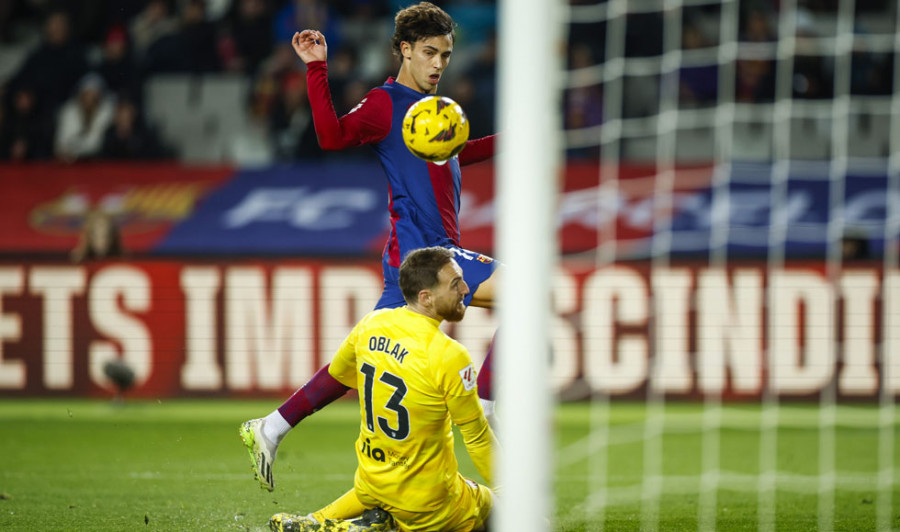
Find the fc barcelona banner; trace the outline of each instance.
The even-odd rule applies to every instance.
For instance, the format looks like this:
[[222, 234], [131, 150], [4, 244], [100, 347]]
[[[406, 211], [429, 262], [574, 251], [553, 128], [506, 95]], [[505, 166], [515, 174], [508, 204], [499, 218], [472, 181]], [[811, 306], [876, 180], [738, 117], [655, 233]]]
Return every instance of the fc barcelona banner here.
[[262, 170], [181, 166], [173, 164], [95, 164], [77, 165], [11, 165], [0, 168], [0, 254], [67, 254], [77, 243], [81, 226], [89, 211], [100, 210], [110, 215], [119, 227], [124, 248], [132, 255], [165, 254], [209, 255], [314, 254], [368, 255], [382, 247], [387, 228], [386, 187], [378, 166], [342, 164], [335, 167], [305, 166], [268, 167]]
[[[76, 265], [48, 262], [0, 262], [0, 396], [111, 396], [116, 390], [107, 368], [112, 363], [125, 366], [135, 377], [127, 396], [148, 397], [273, 395], [281, 398], [304, 383], [330, 358], [356, 322], [371, 309], [381, 292], [382, 277], [375, 260], [268, 260], [232, 261], [112, 261]], [[754, 401], [767, 392], [778, 397], [815, 399], [825, 392], [844, 400], [869, 400], [900, 394], [900, 271], [883, 271], [879, 265], [858, 264], [835, 275], [819, 261], [769, 269], [756, 263], [734, 264], [726, 268], [674, 263], [662, 268], [635, 262], [604, 267], [565, 265], [553, 277], [555, 307], [551, 325], [552, 362], [548, 380], [562, 398], [581, 398], [600, 393], [615, 397], [644, 397], [649, 390], [672, 397], [695, 398], [709, 396]], [[472, 307], [463, 320], [446, 331], [466, 346], [479, 366], [496, 327], [493, 315]], [[519, 353], [524, 362], [545, 352]]]
[[[369, 257], [380, 254], [389, 230], [387, 185], [380, 166], [373, 161], [306, 163], [245, 169], [194, 167], [171, 164], [0, 165], [0, 254], [64, 254], [74, 247], [86, 212], [98, 208], [112, 215], [120, 228], [125, 249], [137, 256], [318, 256]], [[631, 164], [615, 167], [592, 162], [570, 162], [565, 168], [558, 205], [558, 232], [563, 253], [591, 255], [602, 243], [615, 240], [619, 259], [643, 259], [661, 251], [672, 256], [709, 256], [711, 250], [725, 250], [735, 258], [763, 258], [773, 249], [788, 258], [825, 258], [845, 234], [862, 242], [869, 258], [880, 258], [886, 243], [896, 245], [897, 236], [886, 229], [888, 206], [900, 204], [900, 190], [891, 186], [886, 165], [877, 162], [855, 162], [840, 176], [824, 163], [793, 163], [787, 168], [755, 163], [674, 168], [663, 172], [656, 167]], [[459, 198], [461, 246], [486, 254], [493, 254], [494, 200], [494, 170], [491, 162], [465, 166]]]

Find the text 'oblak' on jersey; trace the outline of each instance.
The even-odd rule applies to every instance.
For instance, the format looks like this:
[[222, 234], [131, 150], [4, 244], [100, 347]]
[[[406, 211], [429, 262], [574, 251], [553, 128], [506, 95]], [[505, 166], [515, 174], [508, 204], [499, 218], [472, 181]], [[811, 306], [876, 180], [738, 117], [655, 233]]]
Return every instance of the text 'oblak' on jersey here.
[[402, 364], [406, 355], [408, 354], [408, 350], [398, 343], [394, 342], [389, 338], [382, 336], [373, 336], [369, 338], [368, 346], [370, 351], [378, 351], [383, 352], [395, 358], [398, 362]]

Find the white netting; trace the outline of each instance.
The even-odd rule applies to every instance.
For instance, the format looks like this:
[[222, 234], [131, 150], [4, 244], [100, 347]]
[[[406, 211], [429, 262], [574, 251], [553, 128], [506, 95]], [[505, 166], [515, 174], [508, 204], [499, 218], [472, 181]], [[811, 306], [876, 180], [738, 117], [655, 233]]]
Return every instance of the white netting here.
[[[718, 529], [732, 517], [720, 496], [727, 492], [756, 498], [752, 518], [759, 530], [774, 530], [792, 517], [780, 494], [812, 495], [817, 529], [832, 530], [849, 493], [866, 504], [854, 518], [879, 530], [891, 529], [896, 485], [894, 400], [899, 388], [895, 353], [900, 351], [898, 247], [900, 232], [900, 26], [896, 2], [876, 0], [647, 0], [571, 1], [567, 10], [568, 66], [561, 82], [566, 111], [564, 141], [569, 162], [597, 161], [597, 248], [563, 260], [586, 261], [624, 283], [635, 270], [647, 283], [645, 319], [613, 324], [611, 367], [622, 354], [619, 341], [640, 325], [646, 332], [647, 378], [628, 393], [590, 377], [590, 433], [565, 445], [559, 459], [561, 472], [580, 466], [585, 475], [583, 502], [574, 509], [593, 531], [622, 525], [616, 509], [640, 501], [639, 529]], [[844, 433], [847, 428], [876, 432], [873, 468], [847, 470]], [[696, 432], [696, 468], [672, 466], [669, 440]], [[618, 447], [641, 444], [638, 482], [629, 482], [616, 466]], [[673, 494], [694, 507], [695, 521], [674, 523], [664, 514]], [[815, 449], [796, 449], [791, 431], [813, 424]], [[621, 396], [640, 400], [645, 406], [637, 420], [622, 421]], [[722, 432], [746, 430], [754, 445], [738, 448]], [[753, 454], [753, 470], [735, 471], [733, 453]], [[811, 453], [812, 471], [791, 463], [791, 453]], [[671, 311], [671, 298], [688, 293], [681, 319]], [[679, 415], [686, 400], [703, 408]], [[610, 313], [623, 312], [621, 290]], [[585, 374], [601, 366], [585, 360]], [[748, 313], [743, 308], [757, 299], [759, 307]], [[583, 336], [595, 334], [586, 318]], [[746, 331], [761, 331], [742, 345]], [[703, 309], [715, 303], [718, 314]]]

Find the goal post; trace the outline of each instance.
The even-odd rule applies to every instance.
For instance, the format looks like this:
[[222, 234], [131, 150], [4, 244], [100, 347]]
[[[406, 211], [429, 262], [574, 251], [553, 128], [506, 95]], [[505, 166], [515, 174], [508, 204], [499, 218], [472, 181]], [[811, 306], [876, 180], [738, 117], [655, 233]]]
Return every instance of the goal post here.
[[[786, 500], [804, 500], [803, 517], [820, 530], [838, 527], [841, 509], [862, 490], [878, 494], [853, 517], [885, 530], [896, 517], [896, 363], [900, 228], [900, 5], [890, 0], [566, 0], [557, 2], [558, 20], [534, 4], [504, 4], [500, 28], [516, 28], [499, 42], [502, 150], [524, 154], [534, 164], [507, 174], [509, 160], [501, 159], [497, 198], [500, 259], [538, 276], [505, 279], [504, 290], [526, 302], [523, 286], [547, 291], [539, 278], [549, 272], [515, 257], [509, 230], [532, 236], [533, 247], [546, 244], [533, 222], [564, 229], [568, 219], [546, 220], [547, 203], [526, 204], [525, 177], [538, 170], [549, 143], [528, 145], [526, 123], [547, 127], [560, 125], [514, 116], [560, 102], [531, 84], [555, 78], [565, 122], [560, 147], [577, 182], [568, 183], [559, 204], [579, 209], [579, 231], [592, 222], [597, 244], [560, 252], [561, 272], [580, 284], [584, 300], [571, 317], [580, 324], [581, 356], [572, 394], [589, 401], [585, 434], [556, 452], [558, 483], [569, 477], [585, 495], [567, 506], [589, 530], [604, 530], [637, 513], [642, 531], [668, 528], [679, 494], [692, 504], [684, 529], [719, 530], [737, 492], [759, 531], [776, 530], [792, 517]], [[515, 63], [514, 51], [529, 32], [523, 21], [539, 12], [541, 36], [559, 29], [546, 21], [563, 20], [567, 63], [545, 64], [538, 46], [528, 46], [526, 64]], [[870, 443], [877, 464], [850, 463], [848, 436], [856, 426], [878, 436]], [[517, 340], [545, 341], [546, 325], [520, 317], [500, 327], [517, 327]], [[531, 412], [512, 394], [514, 417], [500, 422], [544, 423], [546, 411]], [[788, 459], [797, 452], [791, 433], [799, 426], [815, 434], [804, 445], [802, 469]], [[640, 419], [620, 427], [622, 395], [639, 402]], [[532, 454], [527, 468], [538, 468], [540, 484], [553, 455]], [[499, 378], [523, 380], [532, 369], [500, 365]], [[524, 341], [507, 356], [532, 362], [533, 344]], [[697, 432], [688, 452], [672, 444], [684, 434]], [[518, 512], [543, 503], [531, 498], [510, 501]], [[852, 254], [860, 239], [868, 245], [866, 257]], [[618, 459], [624, 455], [635, 471], [623, 471]], [[734, 431], [747, 431], [748, 438], [735, 445]], [[545, 390], [537, 380], [519, 389]], [[533, 313], [535, 309], [517, 305], [510, 312]], [[680, 415], [686, 402], [697, 416]], [[584, 168], [597, 175], [587, 186]], [[589, 296], [600, 301], [587, 310]]]
[[[548, 529], [545, 517], [566, 515], [593, 532], [611, 529], [637, 517], [641, 530], [682, 529], [715, 530], [734, 526], [736, 500], [759, 532], [779, 529], [792, 518], [826, 530], [847, 522], [846, 505], [864, 491], [868, 502], [850, 517], [862, 529], [891, 529], [898, 489], [896, 449], [900, 304], [900, 4], [890, 0], [557, 0], [501, 3], [499, 22], [499, 133], [496, 199], [496, 255], [509, 266], [500, 280], [500, 329], [497, 358], [500, 493], [496, 514], [500, 531]], [[566, 425], [558, 443], [549, 429], [554, 403], [548, 388], [551, 335], [552, 319], [577, 328], [577, 355], [566, 371], [563, 393], [591, 403], [578, 410], [581, 433]], [[552, 316], [550, 284], [554, 274], [576, 288], [582, 299]], [[858, 461], [851, 435], [864, 427], [872, 454]], [[556, 195], [561, 154], [570, 178]], [[553, 510], [552, 475], [562, 492]]]
[[494, 513], [495, 528], [501, 532], [545, 531], [552, 516], [552, 400], [549, 383], [551, 304], [550, 287], [557, 259], [555, 202], [560, 172], [560, 104], [558, 84], [560, 69], [559, 55], [563, 50], [558, 0], [505, 0], [500, 3], [498, 46], [498, 127], [496, 248], [498, 258], [506, 264], [499, 283], [499, 323], [496, 366], [498, 439], [503, 450], [497, 457], [499, 494]]

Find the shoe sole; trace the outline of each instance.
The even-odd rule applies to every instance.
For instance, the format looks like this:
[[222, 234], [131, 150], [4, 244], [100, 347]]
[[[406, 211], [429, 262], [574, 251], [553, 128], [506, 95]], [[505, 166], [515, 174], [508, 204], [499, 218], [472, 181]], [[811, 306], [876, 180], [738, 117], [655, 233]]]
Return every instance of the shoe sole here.
[[[271, 464], [266, 463], [264, 455], [259, 453], [260, 458], [262, 458], [263, 463], [261, 468], [257, 458], [257, 454], [254, 450], [256, 443], [253, 433], [248, 422], [244, 422], [239, 429], [239, 435], [241, 440], [248, 452], [250, 459], [252, 471], [261, 488], [270, 492], [274, 491], [274, 479], [269, 482], [266, 480], [266, 476], [272, 477], [271, 468]], [[265, 477], [261, 472], [263, 468], [267, 473]]]
[[269, 520], [269, 529], [273, 532], [334, 532], [340, 530], [340, 527], [335, 526], [334, 522], [327, 521], [323, 524], [308, 521], [302, 516], [298, 516], [287, 514], [277, 514]]
[[365, 515], [360, 519], [352, 521], [327, 519], [322, 523], [309, 522], [305, 517], [282, 513], [272, 516], [269, 522], [269, 529], [274, 532], [307, 532], [311, 531], [322, 532], [394, 532], [398, 531], [393, 526], [393, 522], [388, 515], [389, 522], [367, 522]]

